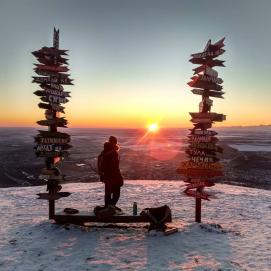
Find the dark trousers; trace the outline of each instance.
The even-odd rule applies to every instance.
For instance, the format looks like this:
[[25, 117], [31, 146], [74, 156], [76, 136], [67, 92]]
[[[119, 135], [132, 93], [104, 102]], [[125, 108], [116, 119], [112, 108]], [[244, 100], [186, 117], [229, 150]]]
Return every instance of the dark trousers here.
[[109, 182], [108, 182], [106, 183], [105, 184], [105, 205], [116, 205], [120, 197], [120, 186], [115, 184], [113, 184]]

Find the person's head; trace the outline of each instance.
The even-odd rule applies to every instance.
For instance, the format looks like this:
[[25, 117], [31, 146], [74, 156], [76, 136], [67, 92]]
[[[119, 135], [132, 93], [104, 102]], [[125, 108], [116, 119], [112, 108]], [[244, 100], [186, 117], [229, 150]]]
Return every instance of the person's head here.
[[113, 145], [109, 142], [105, 142], [104, 145], [104, 152], [107, 152], [113, 150]]
[[117, 138], [114, 136], [110, 136], [109, 139], [109, 143], [113, 144], [114, 145], [118, 144], [117, 143]]

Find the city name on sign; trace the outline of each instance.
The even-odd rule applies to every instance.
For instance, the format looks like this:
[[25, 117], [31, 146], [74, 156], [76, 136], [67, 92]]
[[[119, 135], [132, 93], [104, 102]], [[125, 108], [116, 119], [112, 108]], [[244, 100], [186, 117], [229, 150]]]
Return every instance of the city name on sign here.
[[66, 150], [72, 147], [70, 146], [72, 145], [67, 144], [63, 145], [62, 143], [61, 145], [55, 144], [38, 144], [35, 148], [37, 152], [60, 152], [64, 150]]
[[60, 106], [56, 104], [50, 104], [40, 103], [37, 105], [41, 108], [45, 109], [54, 110], [58, 112], [65, 113], [64, 111], [64, 107]]
[[48, 71], [61, 72], [67, 72], [69, 69], [65, 66], [51, 66], [47, 65], [35, 64], [37, 68], [37, 69], [42, 70]]
[[200, 142], [198, 143], [191, 143], [190, 146], [191, 148], [204, 149], [209, 150], [213, 150], [213, 151], [222, 153], [223, 151], [223, 149], [222, 148], [218, 146], [213, 143], [208, 143]]
[[44, 96], [46, 97], [41, 97], [40, 99], [45, 102], [53, 103], [58, 104], [63, 103], [67, 103], [69, 100], [65, 98], [59, 96], [49, 95]]
[[187, 177], [193, 178], [196, 177], [198, 178], [203, 177], [207, 177], [211, 178], [212, 177], [216, 177], [223, 176], [223, 172], [220, 170], [201, 169], [193, 169], [189, 168], [189, 169], [178, 168], [177, 171], [177, 173], [181, 174]]
[[210, 150], [196, 149], [189, 148], [185, 151], [188, 155], [193, 156], [200, 156], [207, 157], [205, 156], [214, 157], [215, 155], [215, 151]]
[[216, 131], [208, 130], [200, 130], [190, 129], [191, 132], [190, 135], [206, 135], [213, 136], [217, 135], [217, 132]]
[[45, 83], [64, 84], [68, 85], [72, 85], [71, 79], [67, 78], [50, 77], [39, 77], [33, 76], [33, 80], [32, 83], [36, 83], [40, 84]]
[[51, 89], [46, 89], [44, 90], [38, 90], [34, 92], [35, 95], [40, 96], [54, 95], [60, 97], [64, 98], [66, 97], [70, 97], [69, 92], [60, 91]]
[[216, 157], [209, 157], [195, 156], [191, 156], [190, 159], [190, 161], [197, 163], [199, 162], [208, 163], [215, 163], [219, 161], [220, 159]]
[[194, 142], [211, 142], [215, 143], [219, 140], [217, 138], [212, 136], [206, 135], [192, 135], [194, 136], [189, 135], [189, 141]]
[[207, 200], [209, 201], [210, 199], [209, 200], [210, 195], [206, 193], [197, 191], [189, 190], [185, 190], [184, 193], [188, 196], [197, 198]]
[[214, 58], [218, 56], [223, 54], [226, 51], [222, 49], [220, 49], [213, 51], [209, 51], [193, 54], [190, 55], [194, 58], [205, 58], [207, 57]]
[[207, 75], [198, 75], [199, 79], [206, 82], [210, 82], [220, 84], [224, 83], [223, 82], [223, 80], [221, 78], [209, 76]]
[[39, 136], [35, 137], [35, 142], [43, 144], [66, 144], [70, 142], [70, 138], [69, 137], [67, 138], [60, 138], [46, 137], [42, 137]]
[[222, 164], [217, 162], [215, 163], [196, 162], [188, 161], [184, 161], [183, 163], [182, 161], [180, 168], [183, 169], [204, 169], [219, 170], [223, 169], [223, 165]]
[[62, 85], [53, 83], [49, 82], [51, 83], [44, 83], [40, 84], [40, 87], [43, 89], [51, 89], [61, 91], [65, 90], [64, 89], [64, 87]]

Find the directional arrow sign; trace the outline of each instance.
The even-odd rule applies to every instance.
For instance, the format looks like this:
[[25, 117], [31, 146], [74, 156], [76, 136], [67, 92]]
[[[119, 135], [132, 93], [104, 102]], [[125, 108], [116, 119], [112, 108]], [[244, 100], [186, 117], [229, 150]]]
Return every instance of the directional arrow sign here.
[[37, 124], [44, 126], [55, 125], [59, 127], [68, 127], [66, 126], [67, 124], [67, 120], [63, 118], [53, 118], [55, 119], [43, 120], [37, 121]]
[[212, 112], [208, 113], [196, 112], [191, 112], [189, 113], [193, 119], [208, 119], [212, 121], [216, 121], [221, 122], [225, 120], [226, 118], [226, 116], [225, 115]]
[[223, 176], [223, 172], [220, 170], [201, 169], [193, 169], [189, 168], [189, 169], [178, 168], [177, 171], [177, 173], [181, 174], [188, 177], [211, 177], [209, 178], [214, 177]]
[[45, 193], [40, 193], [36, 194], [40, 197], [37, 199], [52, 200], [57, 200], [63, 197], [67, 197], [71, 195], [71, 193], [67, 192], [58, 192], [58, 193], [50, 195], [51, 194]]
[[217, 135], [217, 132], [210, 130], [200, 130], [190, 129], [191, 132], [190, 135], [206, 135], [213, 136]]
[[223, 54], [226, 51], [222, 49], [218, 49], [214, 51], [207, 51], [199, 53], [193, 54], [190, 55], [194, 58], [214, 58], [218, 56]]
[[199, 143], [191, 143], [190, 146], [191, 148], [204, 149], [208, 150], [212, 150], [216, 152], [221, 152], [222, 154], [223, 150], [222, 148], [218, 146], [213, 143], [209, 143], [201, 142]]
[[37, 68], [37, 69], [46, 71], [61, 72], [67, 72], [69, 69], [65, 66], [57, 66], [49, 65], [51, 66], [47, 65], [35, 64]]
[[209, 157], [195, 156], [191, 156], [190, 159], [190, 161], [197, 163], [201, 162], [206, 163], [215, 163], [219, 161], [220, 159], [216, 157]]
[[197, 180], [192, 182], [194, 183], [187, 183], [186, 185], [186, 189], [191, 189], [200, 188], [207, 187], [211, 187], [215, 185], [214, 183], [208, 180], [196, 179]]
[[218, 139], [215, 137], [207, 135], [192, 135], [192, 136], [190, 135], [189, 137], [189, 141], [194, 142], [211, 142], [215, 143], [218, 142]]
[[189, 161], [184, 161], [183, 163], [182, 161], [180, 168], [183, 169], [205, 169], [216, 170], [220, 170], [224, 167], [223, 166], [222, 164], [217, 162], [215, 163], [196, 162]]
[[66, 144], [70, 142], [70, 137], [66, 138], [62, 138], [46, 137], [36, 136], [35, 138], [35, 142], [43, 144]]
[[62, 85], [53, 83], [44, 83], [40, 84], [40, 87], [43, 89], [51, 89], [56, 90], [63, 91], [64, 89]]
[[41, 108], [45, 109], [54, 110], [58, 112], [65, 113], [64, 111], [64, 107], [61, 106], [56, 104], [48, 104], [44, 103], [40, 103], [37, 105]]
[[193, 156], [200, 156], [207, 157], [205, 156], [211, 157], [215, 157], [215, 151], [210, 150], [198, 149], [193, 148], [189, 148], [185, 151], [188, 155]]
[[54, 137], [61, 138], [70, 138], [70, 135], [66, 133], [57, 132], [53, 132], [49, 131], [38, 130], [41, 136], [44, 137], [52, 137], [56, 138]]
[[189, 60], [191, 63], [196, 64], [206, 65], [210, 67], [219, 66], [225, 67], [224, 66], [224, 64], [223, 64], [225, 61], [215, 59], [211, 59], [197, 58], [193, 58]]
[[208, 82], [200, 80], [196, 80], [198, 79], [191, 81], [187, 83], [190, 87], [201, 88], [210, 90], [221, 91], [223, 87], [222, 86], [215, 83]]
[[60, 91], [51, 89], [46, 89], [44, 90], [38, 90], [34, 92], [35, 95], [40, 96], [54, 95], [60, 97], [64, 98], [66, 97], [70, 97], [69, 92]]
[[59, 96], [49, 95], [44, 96], [46, 97], [41, 97], [41, 100], [45, 102], [54, 103], [54, 104], [67, 103], [69, 100], [65, 98]]
[[[59, 73], [57, 72], [48, 71], [40, 70], [36, 68], [33, 70], [39, 75], [44, 76], [48, 76], [62, 78], [66, 78], [70, 76], [70, 74]], [[71, 78], [70, 80], [72, 80]]]

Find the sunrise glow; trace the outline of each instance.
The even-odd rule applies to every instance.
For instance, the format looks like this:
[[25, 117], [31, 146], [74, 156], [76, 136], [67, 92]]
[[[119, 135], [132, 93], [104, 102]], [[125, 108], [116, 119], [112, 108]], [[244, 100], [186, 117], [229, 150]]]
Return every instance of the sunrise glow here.
[[157, 123], [153, 123], [148, 126], [148, 131], [153, 133], [158, 131], [159, 129], [158, 124]]

